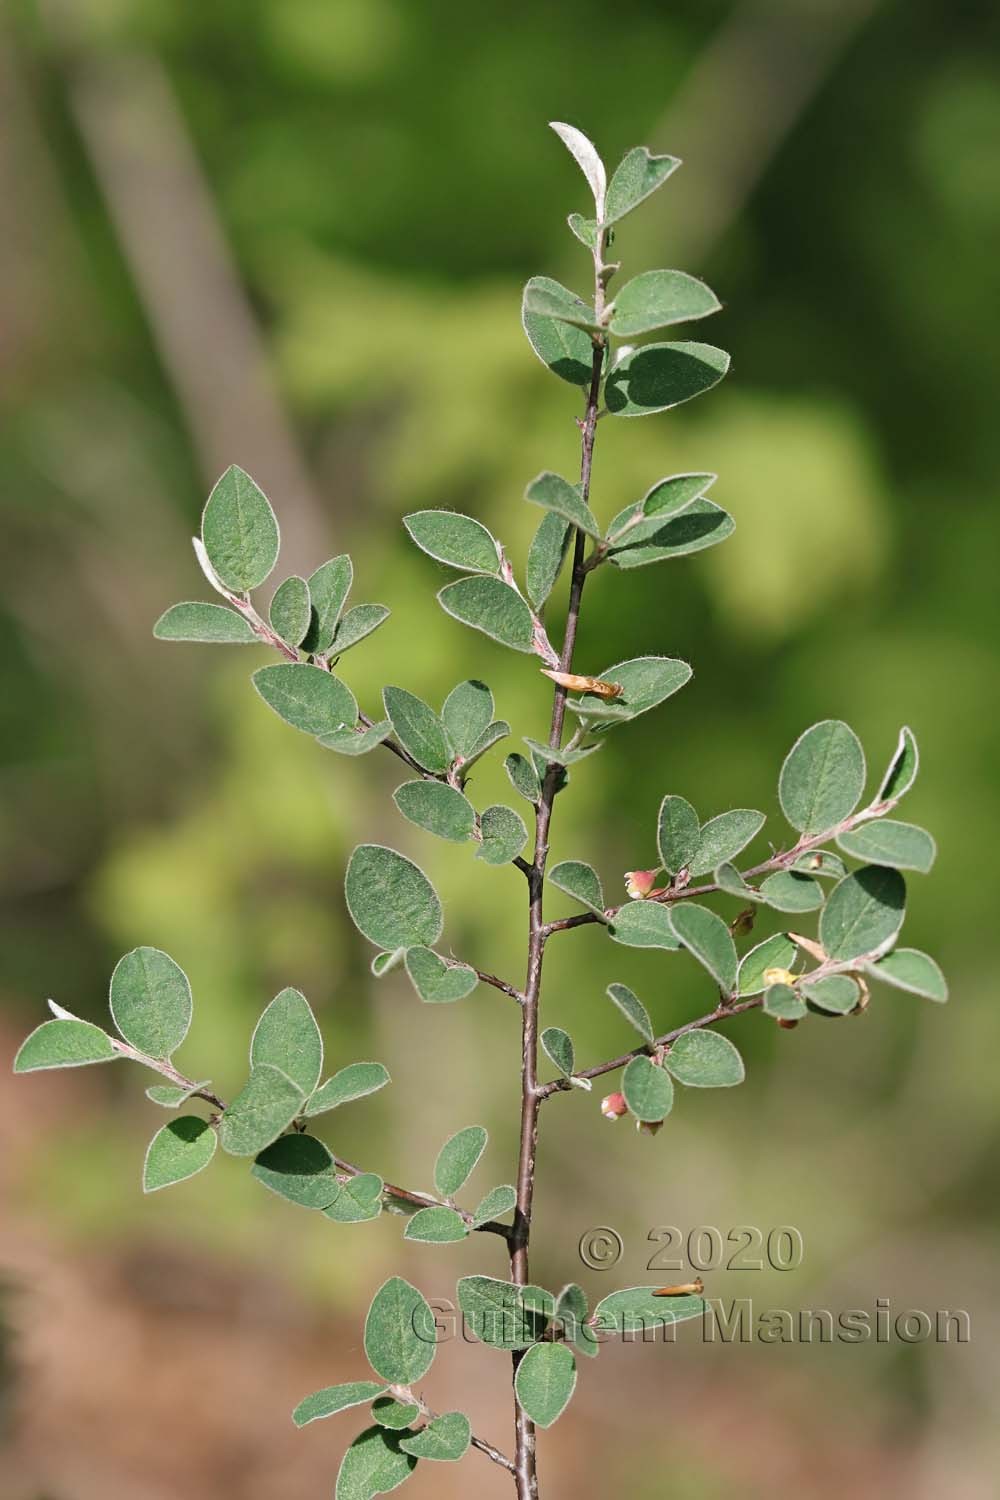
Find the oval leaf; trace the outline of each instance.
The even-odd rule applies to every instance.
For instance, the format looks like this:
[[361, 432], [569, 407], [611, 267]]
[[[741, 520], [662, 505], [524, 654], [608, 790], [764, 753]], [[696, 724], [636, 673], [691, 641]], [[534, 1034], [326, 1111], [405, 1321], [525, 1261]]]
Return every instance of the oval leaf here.
[[605, 384], [605, 401], [609, 412], [626, 417], [634, 417], [664, 411], [693, 398], [716, 385], [728, 371], [731, 358], [723, 350], [705, 344], [688, 342], [645, 345], [624, 356], [610, 373]]
[[497, 573], [500, 563], [498, 544], [486, 527], [474, 519], [461, 513], [444, 510], [426, 510], [404, 517], [403, 523], [416, 545], [440, 562], [462, 570], [492, 574]]
[[855, 809], [864, 789], [866, 771], [864, 753], [859, 740], [847, 724], [836, 720], [827, 720], [814, 725], [800, 736], [786, 758], [779, 778], [779, 799], [786, 818], [793, 827], [805, 834], [817, 834], [833, 828]]
[[708, 971], [725, 994], [731, 994], [735, 988], [738, 968], [738, 961], [734, 942], [726, 924], [715, 912], [694, 903], [676, 905], [669, 913], [673, 931], [680, 942]]
[[376, 1425], [360, 1433], [349, 1446], [342, 1460], [336, 1483], [335, 1500], [372, 1500], [375, 1496], [391, 1492], [406, 1480], [417, 1464], [417, 1458], [402, 1451], [398, 1434]]
[[627, 946], [661, 948], [674, 951], [679, 950], [680, 944], [672, 926], [668, 910], [659, 903], [637, 900], [628, 903], [621, 907], [609, 927], [609, 933], [615, 940]]
[[583, 862], [570, 860], [561, 862], [552, 868], [548, 875], [549, 882], [604, 919], [605, 899], [600, 879], [593, 867]]
[[476, 1166], [486, 1146], [488, 1138], [487, 1130], [480, 1126], [470, 1126], [456, 1133], [442, 1147], [435, 1164], [434, 1179], [436, 1189], [443, 1197], [450, 1198], [462, 1187]]
[[565, 1343], [539, 1343], [528, 1349], [518, 1365], [515, 1378], [515, 1390], [519, 1406], [536, 1425], [545, 1428], [551, 1426], [566, 1408], [574, 1392], [576, 1381], [576, 1363], [573, 1353]]
[[672, 1108], [673, 1100], [673, 1083], [668, 1073], [647, 1056], [641, 1054], [629, 1062], [622, 1075], [622, 1091], [630, 1111], [640, 1121], [655, 1123], [665, 1118]]
[[348, 864], [345, 883], [347, 905], [352, 919], [362, 934], [378, 947], [392, 951], [413, 946], [433, 946], [442, 931], [443, 915], [440, 901], [432, 885], [419, 867], [404, 856], [386, 846], [363, 844], [354, 849]]
[[671, 875], [675, 875], [693, 859], [698, 849], [700, 836], [700, 821], [694, 807], [682, 797], [677, 795], [666, 795], [659, 809], [657, 834], [658, 850], [662, 865]]
[[171, 1120], [158, 1131], [150, 1143], [145, 1159], [143, 1173], [143, 1191], [149, 1193], [182, 1181], [202, 1171], [211, 1161], [216, 1151], [217, 1139], [214, 1129], [203, 1118], [186, 1114]]
[[456, 1461], [463, 1457], [471, 1443], [471, 1430], [468, 1418], [461, 1412], [453, 1411], [437, 1416], [415, 1435], [407, 1436], [400, 1441], [402, 1449], [416, 1458], [440, 1461]]
[[404, 1235], [407, 1240], [436, 1244], [456, 1242], [467, 1237], [469, 1231], [461, 1215], [454, 1209], [444, 1206], [433, 1206], [420, 1209], [408, 1219]]
[[184, 1040], [190, 1025], [193, 1006], [190, 986], [184, 971], [165, 953], [153, 947], [139, 947], [124, 956], [113, 971], [110, 987], [110, 1008], [113, 1020], [124, 1040], [141, 1052], [159, 1059], [168, 1059]]
[[700, 831], [698, 847], [691, 861], [690, 872], [693, 877], [712, 872], [722, 864], [731, 860], [749, 844], [766, 822], [764, 814], [752, 809], [734, 809], [714, 817], [704, 824]]
[[421, 1000], [427, 1003], [451, 1003], [464, 998], [476, 988], [479, 980], [475, 970], [463, 964], [447, 963], [428, 947], [411, 947], [406, 951], [405, 964], [408, 975]]
[[280, 584], [272, 597], [269, 609], [269, 618], [272, 627], [285, 642], [297, 647], [304, 638], [309, 627], [311, 615], [311, 600], [308, 585], [304, 579], [296, 575], [291, 575]]
[[552, 510], [543, 516], [530, 545], [526, 565], [526, 585], [528, 596], [536, 610], [541, 610], [555, 585], [567, 553], [570, 531], [570, 524]]
[[946, 1002], [948, 998], [947, 982], [939, 966], [929, 955], [913, 948], [902, 948], [895, 950], [876, 962], [866, 966], [867, 973], [872, 977], [899, 988], [940, 1003]]
[[607, 993], [613, 1002], [644, 1039], [651, 1044], [654, 1040], [654, 1032], [650, 1018], [643, 1004], [630, 988], [622, 984], [614, 983], [608, 987]]
[[309, 1209], [322, 1210], [334, 1202], [340, 1191], [334, 1160], [328, 1148], [319, 1140], [306, 1134], [296, 1132], [279, 1138], [258, 1155], [250, 1173], [267, 1188], [289, 1201]]
[[560, 1072], [567, 1076], [572, 1076], [574, 1069], [575, 1055], [572, 1040], [568, 1033], [557, 1027], [549, 1027], [542, 1031], [540, 1039], [541, 1045], [546, 1054]]
[[243, 644], [260, 644], [259, 639], [248, 621], [228, 607], [209, 603], [185, 602], [170, 606], [157, 621], [153, 629], [154, 637], [161, 640], [208, 643]]
[[820, 917], [819, 930], [820, 941], [829, 958], [838, 961], [878, 954], [892, 943], [902, 924], [905, 913], [906, 886], [903, 878], [896, 870], [874, 865], [866, 865], [834, 886]]
[[93, 1024], [73, 1018], [60, 1018], [44, 1022], [25, 1039], [15, 1057], [13, 1067], [15, 1073], [92, 1064], [115, 1060], [117, 1056], [110, 1039], [105, 1032]]
[[322, 564], [310, 577], [308, 582], [311, 604], [309, 627], [301, 644], [309, 652], [325, 653], [330, 647], [353, 581], [353, 564], [349, 555], [343, 554]]
[[776, 933], [757, 945], [744, 955], [740, 963], [738, 977], [738, 992], [741, 997], [751, 996], [762, 992], [768, 986], [764, 976], [769, 970], [776, 969], [791, 971], [798, 958], [798, 949], [786, 933]]
[[487, 684], [477, 680], [467, 680], [456, 685], [448, 695], [442, 708], [441, 719], [455, 754], [464, 758], [468, 757], [489, 729], [493, 720], [494, 704], [493, 696]]
[[304, 1101], [303, 1092], [277, 1067], [264, 1063], [253, 1068], [247, 1082], [222, 1115], [219, 1124], [219, 1137], [224, 1150], [236, 1156], [256, 1155], [283, 1133], [301, 1111]]
[[312, 736], [332, 735], [354, 726], [358, 717], [357, 704], [349, 688], [326, 669], [303, 662], [268, 665], [254, 673], [252, 680], [261, 697], [285, 722]]
[[543, 471], [527, 487], [525, 497], [529, 502], [552, 512], [593, 538], [599, 539], [602, 533], [595, 518], [587, 505], [582, 499], [576, 486], [551, 471]]
[[596, 1327], [605, 1332], [613, 1332], [626, 1336], [640, 1335], [646, 1330], [651, 1330], [703, 1315], [706, 1305], [703, 1298], [696, 1296], [657, 1297], [655, 1287], [632, 1287], [615, 1292], [604, 1298], [597, 1306], [593, 1315]]
[[280, 1069], [307, 1097], [315, 1089], [321, 1074], [323, 1058], [323, 1045], [320, 1031], [308, 1001], [296, 988], [286, 988], [277, 995], [262, 1013], [252, 1037], [250, 1051], [251, 1066], [267, 1062]]
[[442, 782], [421, 780], [405, 783], [395, 790], [393, 799], [398, 809], [409, 821], [440, 838], [455, 842], [464, 842], [472, 837], [476, 822], [475, 812], [469, 800], [457, 789]]
[[391, 1081], [388, 1071], [380, 1062], [355, 1062], [342, 1068], [313, 1093], [307, 1102], [304, 1113], [309, 1118], [376, 1092]]
[[531, 306], [536, 296], [558, 300], [568, 314], [575, 314], [578, 299], [558, 282], [548, 277], [537, 276], [531, 278], [525, 286], [522, 304], [522, 326], [535, 354], [559, 378], [578, 386], [589, 386], [592, 376], [594, 346], [589, 334], [571, 321], [532, 311]]
[[419, 1290], [399, 1276], [393, 1276], [383, 1284], [372, 1301], [365, 1324], [364, 1343], [366, 1355], [373, 1370], [388, 1383], [407, 1385], [421, 1379], [431, 1366], [436, 1351], [433, 1313]]
[[625, 284], [614, 297], [614, 307], [610, 328], [617, 337], [629, 338], [680, 322], [702, 318], [720, 310], [721, 305], [712, 290], [697, 278], [675, 270], [654, 270], [641, 273]]
[[354, 1406], [364, 1404], [378, 1397], [385, 1388], [381, 1383], [369, 1381], [358, 1381], [331, 1386], [318, 1391], [305, 1398], [293, 1411], [292, 1420], [297, 1427], [301, 1427], [315, 1420], [327, 1417]]
[[461, 579], [439, 591], [437, 598], [443, 609], [454, 618], [487, 635], [512, 649], [532, 653], [534, 641], [534, 624], [529, 607], [517, 592], [499, 579], [481, 575]]
[[665, 155], [653, 156], [646, 147], [636, 147], [629, 151], [615, 170], [607, 189], [606, 199], [605, 222], [610, 225], [632, 210], [660, 186], [680, 165], [680, 159]]
[[264, 582], [274, 568], [279, 553], [279, 533], [277, 520], [267, 498], [249, 475], [234, 464], [219, 479], [211, 492], [203, 513], [201, 531], [205, 552], [218, 579], [231, 591], [239, 593], [254, 589]]
[[527, 840], [527, 828], [517, 811], [503, 805], [494, 805], [484, 811], [480, 820], [481, 842], [476, 857], [491, 865], [498, 866], [510, 862], [520, 854]]
[[741, 1055], [729, 1039], [716, 1031], [699, 1029], [683, 1033], [671, 1046], [665, 1057], [665, 1065], [677, 1081], [689, 1087], [728, 1087], [744, 1082], [745, 1070]]
[[936, 854], [936, 845], [932, 836], [924, 830], [914, 825], [889, 819], [881, 819], [876, 822], [867, 823], [839, 835], [837, 839], [838, 846], [848, 854], [870, 863], [927, 873], [932, 867]]

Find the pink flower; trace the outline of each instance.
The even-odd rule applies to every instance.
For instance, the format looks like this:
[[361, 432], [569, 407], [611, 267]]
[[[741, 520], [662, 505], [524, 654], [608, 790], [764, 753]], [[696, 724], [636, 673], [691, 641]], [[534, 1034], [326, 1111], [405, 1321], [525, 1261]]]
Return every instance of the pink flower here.
[[646, 899], [664, 894], [665, 888], [654, 889], [656, 879], [659, 873], [658, 869], [625, 872], [625, 884], [627, 893], [630, 899]]
[[614, 1120], [628, 1113], [628, 1107], [622, 1093], [616, 1091], [601, 1100], [601, 1111], [605, 1118]]

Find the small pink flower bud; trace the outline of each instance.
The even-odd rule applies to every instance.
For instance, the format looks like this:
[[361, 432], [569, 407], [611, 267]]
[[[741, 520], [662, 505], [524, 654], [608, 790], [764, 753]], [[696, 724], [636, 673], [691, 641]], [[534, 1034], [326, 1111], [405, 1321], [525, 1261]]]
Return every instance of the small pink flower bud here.
[[645, 899], [653, 895], [662, 894], [662, 890], [654, 890], [655, 882], [660, 871], [654, 869], [626, 872], [624, 879], [627, 893], [631, 899]]
[[601, 1111], [605, 1118], [614, 1120], [628, 1113], [628, 1107], [622, 1093], [616, 1092], [603, 1098], [601, 1102]]

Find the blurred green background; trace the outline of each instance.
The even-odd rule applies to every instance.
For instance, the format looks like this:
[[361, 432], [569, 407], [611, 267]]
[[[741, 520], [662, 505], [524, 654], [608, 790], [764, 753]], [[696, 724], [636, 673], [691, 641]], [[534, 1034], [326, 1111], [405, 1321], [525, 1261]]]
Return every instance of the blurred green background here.
[[[480, 1186], [510, 1179], [516, 1144], [518, 1014], [492, 990], [455, 1007], [422, 1008], [398, 974], [376, 986], [342, 903], [341, 872], [353, 842], [370, 836], [409, 851], [439, 885], [454, 953], [520, 982], [524, 884], [404, 825], [388, 796], [401, 778], [391, 756], [339, 759], [281, 725], [246, 684], [253, 654], [154, 643], [149, 627], [168, 602], [205, 595], [188, 541], [213, 478], [233, 460], [253, 472], [280, 512], [285, 573], [350, 550], [360, 599], [389, 603], [392, 620], [343, 666], [368, 712], [391, 681], [436, 702], [463, 676], [484, 676], [517, 735], [545, 730], [550, 692], [530, 662], [461, 629], [433, 601], [445, 573], [407, 543], [399, 517], [424, 505], [463, 508], [490, 525], [520, 567], [538, 514], [519, 497], [540, 467], [574, 472], [577, 396], [538, 365], [519, 329], [520, 284], [540, 272], [587, 289], [588, 259], [564, 225], [586, 188], [546, 120], [568, 119], [592, 134], [610, 165], [638, 141], [685, 158], [684, 169], [620, 229], [625, 272], [673, 264], [707, 278], [726, 304], [703, 335], [733, 351], [733, 373], [717, 392], [666, 417], [600, 424], [592, 503], [605, 519], [667, 472], [708, 467], [739, 529], [719, 552], [626, 575], [603, 569], [588, 587], [577, 661], [585, 671], [651, 649], [693, 661], [693, 684], [579, 768], [556, 810], [553, 856], [590, 859], [617, 900], [623, 870], [653, 862], [656, 806], [671, 790], [709, 815], [734, 805], [765, 808], [777, 844], [776, 771], [793, 738], [818, 717], [844, 716], [860, 733], [877, 777], [906, 721], [919, 736], [924, 769], [904, 811], [939, 837], [934, 874], [912, 878], [906, 940], [937, 955], [953, 986], [948, 1009], [882, 990], [866, 1017], [778, 1032], [759, 1015], [733, 1025], [750, 1077], [733, 1095], [686, 1095], [656, 1140], [600, 1119], [597, 1094], [560, 1097], [544, 1113], [533, 1276], [553, 1286], [579, 1276], [593, 1295], [646, 1279], [656, 1226], [797, 1226], [806, 1251], [797, 1272], [706, 1272], [710, 1294], [769, 1308], [967, 1308], [971, 1343], [707, 1346], [687, 1328], [675, 1348], [609, 1348], [539, 1452], [546, 1497], [828, 1494], [988, 1497], [997, 1465], [994, 1159], [1000, 1135], [991, 832], [999, 817], [997, 563], [1000, 14], [984, 0], [685, 0], [472, 7], [449, 0], [220, 0], [195, 8], [153, 0], [10, 0], [0, 23], [0, 186], [6, 221], [0, 248], [4, 910], [0, 1037], [9, 1057], [48, 996], [100, 1020], [113, 961], [137, 942], [167, 948], [193, 978], [197, 1016], [180, 1065], [233, 1091], [256, 1015], [279, 986], [300, 985], [321, 1017], [331, 1063], [377, 1056], [394, 1072], [393, 1088], [337, 1117], [330, 1144], [401, 1182], [426, 1187], [439, 1142], [473, 1119], [492, 1129]], [[145, 1140], [162, 1121], [134, 1073], [99, 1069], [3, 1082], [0, 1239], [6, 1332], [0, 1355], [3, 1500], [329, 1493], [350, 1418], [293, 1433], [286, 1412], [310, 1388], [363, 1373], [360, 1309], [386, 1273], [399, 1270], [439, 1297], [470, 1269], [504, 1274], [499, 1240], [439, 1251], [400, 1243], [399, 1220], [343, 1229], [268, 1198], [232, 1159], [178, 1190], [144, 1200], [138, 1188]], [[603, 990], [615, 978], [634, 985], [663, 1029], [705, 1009], [710, 982], [681, 958], [627, 953], [588, 927], [551, 943], [545, 1012], [591, 1061], [629, 1044]], [[464, 1405], [485, 1437], [509, 1442], [509, 1368], [501, 1355], [446, 1345], [426, 1389], [435, 1406]], [[413, 1495], [506, 1494], [505, 1476], [473, 1455], [459, 1468], [423, 1466], [408, 1486]], [[617, 1227], [625, 1250], [614, 1271], [586, 1271], [576, 1245], [594, 1225]], [[477, 803], [510, 799], [499, 747], [471, 783]]]

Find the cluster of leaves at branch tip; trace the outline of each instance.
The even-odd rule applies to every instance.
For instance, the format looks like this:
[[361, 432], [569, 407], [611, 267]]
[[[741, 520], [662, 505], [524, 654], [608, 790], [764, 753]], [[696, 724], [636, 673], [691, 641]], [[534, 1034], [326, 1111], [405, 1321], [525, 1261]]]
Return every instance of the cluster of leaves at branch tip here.
[[[281, 531], [269, 500], [247, 472], [231, 466], [210, 492], [194, 548], [205, 581], [218, 598], [171, 605], [153, 627], [158, 640], [260, 646], [275, 658], [252, 673], [262, 704], [327, 751], [359, 757], [385, 744], [408, 773], [393, 794], [407, 848], [426, 835], [470, 847], [481, 866], [543, 874], [548, 897], [568, 897], [574, 914], [549, 923], [547, 932], [593, 922], [619, 947], [661, 950], [686, 990], [700, 973], [708, 1013], [666, 1032], [661, 1018], [623, 981], [606, 993], [633, 1037], [632, 1049], [611, 1062], [581, 1067], [571, 1034], [557, 1026], [540, 1027], [540, 1048], [556, 1075], [539, 1088], [543, 1098], [617, 1071], [619, 1087], [599, 1106], [610, 1120], [630, 1115], [648, 1133], [659, 1128], [685, 1090], [738, 1086], [746, 1074], [738, 1047], [717, 1027], [752, 1009], [789, 1028], [809, 1017], [828, 1020], [865, 1012], [872, 981], [940, 1002], [948, 995], [934, 959], [897, 943], [905, 912], [905, 872], [926, 873], [935, 859], [934, 839], [921, 828], [891, 816], [918, 775], [917, 740], [905, 727], [868, 801], [866, 757], [856, 734], [839, 719], [814, 724], [793, 744], [778, 775], [777, 800], [789, 826], [763, 849], [764, 811], [730, 806], [703, 816], [677, 787], [666, 787], [620, 905], [609, 904], [600, 874], [581, 858], [524, 863], [529, 834], [522, 812], [503, 803], [480, 806], [469, 787], [469, 770], [513, 733], [484, 680], [460, 681], [437, 709], [408, 687], [390, 683], [362, 709], [352, 652], [390, 617], [382, 603], [348, 604], [355, 573], [346, 553], [277, 582], [266, 605], [254, 597], [278, 567]], [[377, 1172], [341, 1161], [315, 1132], [318, 1117], [381, 1090], [390, 1078], [381, 1062], [341, 1062], [325, 1080], [323, 1039], [310, 1003], [297, 988], [284, 988], [264, 1010], [251, 1038], [246, 1081], [227, 1105], [197, 1070], [188, 1078], [173, 1061], [192, 1024], [192, 988], [178, 963], [155, 947], [138, 947], [120, 961], [110, 981], [110, 1029], [57, 1006], [17, 1052], [15, 1072], [130, 1060], [159, 1075], [146, 1095], [173, 1117], [152, 1136], [142, 1174], [147, 1192], [182, 1182], [207, 1168], [219, 1144], [271, 1192], [340, 1226], [371, 1221], [387, 1209], [404, 1217], [407, 1242], [431, 1246], [465, 1241], [483, 1229], [514, 1241], [518, 1191], [506, 1183], [486, 1190], [473, 1209], [455, 1201], [488, 1151], [486, 1128], [467, 1124], [451, 1134], [428, 1169], [434, 1191], [396, 1188]], [[445, 508], [406, 515], [406, 533], [435, 567], [453, 572], [436, 597], [450, 618], [539, 663], [566, 702], [568, 739], [533, 728], [502, 761], [514, 794], [539, 817], [610, 734], [660, 706], [691, 679], [690, 665], [672, 657], [641, 655], [579, 675], [550, 641], [545, 611], [573, 553], [577, 603], [583, 578], [607, 564], [620, 571], [671, 561], [724, 542], [734, 521], [709, 494], [717, 479], [710, 471], [660, 476], [640, 496], [615, 493], [613, 481], [592, 494], [587, 447], [581, 483], [547, 469], [527, 483], [524, 499], [542, 513], [521, 570], [482, 522]], [[621, 222], [676, 171], [678, 160], [634, 147], [609, 177], [594, 145], [572, 125], [552, 125], [580, 167], [594, 204], [567, 222], [594, 262], [594, 294], [585, 296], [542, 274], [529, 279], [522, 297], [522, 328], [542, 367], [587, 396], [584, 444], [593, 442], [597, 416], [633, 418], [664, 412], [709, 390], [728, 372], [729, 356], [708, 343], [660, 338], [662, 331], [716, 314], [721, 304], [705, 283], [677, 269], [643, 270], [611, 293], [620, 267], [604, 258]], [[420, 1461], [457, 1461], [475, 1441], [463, 1412], [434, 1413], [414, 1389], [432, 1367], [436, 1344], [433, 1312], [417, 1287], [394, 1275], [374, 1295], [365, 1326], [364, 1349], [373, 1375], [307, 1395], [292, 1414], [298, 1426], [364, 1405], [372, 1420], [347, 1448], [336, 1483], [337, 1500], [366, 1500], [400, 1485]], [[461, 1314], [483, 1344], [515, 1353], [517, 1402], [533, 1424], [549, 1427], [575, 1392], [578, 1356], [598, 1354], [601, 1331], [620, 1333], [700, 1315], [700, 1296], [660, 1298], [650, 1286], [616, 1290], [590, 1311], [583, 1289], [571, 1284], [560, 1292], [471, 1273], [456, 1288]], [[485, 981], [526, 1006], [517, 986], [482, 973], [443, 942], [445, 909], [431, 881], [410, 855], [382, 843], [360, 843], [346, 864], [345, 903], [358, 932], [373, 945], [372, 975], [405, 974], [421, 1003], [458, 1003]], [[819, 916], [815, 936], [783, 929], [744, 945], [759, 911]]]

